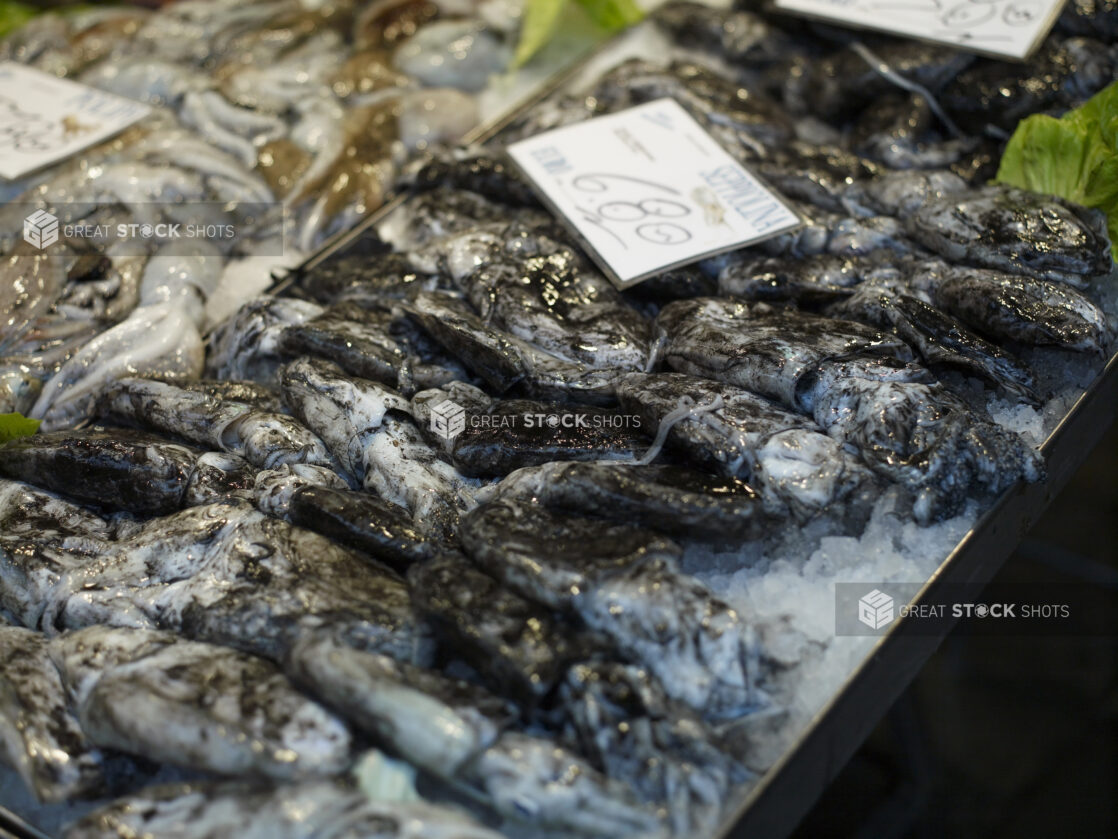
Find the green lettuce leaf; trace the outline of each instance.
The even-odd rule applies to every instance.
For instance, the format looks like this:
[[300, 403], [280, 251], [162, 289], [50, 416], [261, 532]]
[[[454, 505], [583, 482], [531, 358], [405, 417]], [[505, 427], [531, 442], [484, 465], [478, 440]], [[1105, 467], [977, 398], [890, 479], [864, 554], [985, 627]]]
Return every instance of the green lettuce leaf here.
[[1086, 206], [1100, 209], [1107, 214], [1114, 259], [1118, 261], [1118, 124], [1118, 81], [1109, 86], [1082, 105], [1058, 119], [1045, 115], [1034, 115], [1021, 121], [1006, 147], [995, 181], [1040, 192], [1057, 195]]
[[34, 7], [18, 2], [0, 2], [0, 37], [3, 37], [21, 26], [36, 15], [37, 11]]
[[8, 441], [35, 434], [42, 421], [27, 418], [18, 413], [0, 414], [0, 445]]
[[644, 16], [642, 9], [632, 0], [575, 0], [593, 21], [607, 31], [611, 32], [623, 29], [640, 21]]
[[598, 33], [612, 33], [640, 21], [645, 14], [633, 0], [540, 0], [525, 0], [519, 41], [513, 61], [513, 67], [520, 67], [528, 61], [560, 31], [566, 35], [596, 26]]
[[1080, 200], [1086, 186], [1083, 180], [1083, 170], [1091, 151], [1088, 132], [1073, 124], [1045, 115], [1037, 115], [1021, 122], [1003, 154], [996, 179], [1000, 182], [1043, 193], [1060, 195], [1073, 200]]
[[558, 27], [561, 14], [566, 4], [566, 0], [528, 0], [525, 4], [519, 40], [513, 63], [515, 67], [520, 67], [539, 51], [552, 37]]

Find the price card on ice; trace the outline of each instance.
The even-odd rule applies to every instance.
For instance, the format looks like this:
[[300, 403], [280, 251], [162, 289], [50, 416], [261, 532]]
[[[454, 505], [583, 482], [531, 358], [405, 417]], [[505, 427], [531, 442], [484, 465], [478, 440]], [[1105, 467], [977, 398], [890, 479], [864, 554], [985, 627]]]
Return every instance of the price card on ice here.
[[798, 227], [801, 221], [783, 200], [736, 161], [675, 101], [667, 98], [550, 131], [510, 145], [509, 155], [533, 183], [544, 202], [568, 225], [615, 284], [623, 289], [664, 271], [719, 253], [754, 243]]
[[150, 113], [151, 109], [146, 105], [67, 80], [12, 62], [0, 62], [0, 176], [7, 179], [16, 179], [52, 164], [114, 135]]
[[1055, 22], [1066, 0], [774, 0], [775, 8], [837, 23], [935, 42], [1000, 58], [1024, 60], [1039, 46]]

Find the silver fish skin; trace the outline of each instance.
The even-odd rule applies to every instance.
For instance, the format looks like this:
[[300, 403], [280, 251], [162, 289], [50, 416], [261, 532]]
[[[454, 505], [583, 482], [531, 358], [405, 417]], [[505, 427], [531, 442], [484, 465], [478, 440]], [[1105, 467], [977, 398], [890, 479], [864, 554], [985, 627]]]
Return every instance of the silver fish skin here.
[[95, 427], [76, 431], [42, 433], [11, 441], [0, 448], [0, 475], [37, 484], [89, 505], [145, 515], [166, 514], [210, 495], [213, 488], [221, 485], [223, 474], [228, 480], [225, 490], [234, 491], [244, 464], [233, 460], [215, 473], [211, 469], [220, 465], [211, 458], [204, 461], [205, 453], [146, 432], [127, 429]]
[[755, 391], [811, 417], [833, 438], [855, 447], [873, 470], [910, 488], [915, 494], [914, 514], [921, 524], [954, 515], [971, 491], [997, 495], [1019, 480], [1038, 481], [1044, 471], [1041, 457], [1017, 435], [1002, 428], [933, 381], [925, 369], [911, 362], [911, 350], [897, 339], [858, 325], [807, 314], [713, 298], [669, 304], [657, 319], [667, 339], [665, 357], [670, 367]]
[[478, 824], [461, 811], [427, 802], [373, 801], [343, 782], [321, 780], [267, 787], [234, 782], [185, 785], [150, 788], [103, 806], [64, 829], [63, 839], [118, 839], [122, 836], [156, 836], [162, 839], [313, 839], [320, 836], [335, 839], [501, 839], [501, 835]]
[[617, 374], [610, 370], [595, 370], [584, 364], [570, 361], [550, 353], [510, 333], [487, 324], [462, 301], [447, 294], [425, 292], [417, 295], [413, 301], [402, 303], [400, 307], [410, 315], [450, 353], [460, 358], [465, 366], [486, 382], [495, 393], [503, 394], [515, 387], [521, 389], [531, 397], [553, 401], [610, 405], [614, 400], [613, 386]]
[[203, 371], [205, 350], [200, 331], [204, 318], [204, 295], [194, 285], [186, 284], [176, 291], [177, 297], [137, 307], [127, 319], [92, 338], [68, 359], [44, 387], [32, 410], [32, 415], [43, 420], [43, 431], [72, 428], [91, 417], [99, 395], [110, 382], [125, 376], [149, 376], [170, 380], [197, 379]]
[[309, 355], [331, 360], [356, 377], [375, 380], [397, 389], [407, 382], [411, 363], [406, 348], [390, 330], [395, 319], [390, 309], [369, 309], [351, 302], [333, 304], [324, 313], [301, 324], [289, 326], [284, 330], [281, 342], [283, 350], [293, 357]]
[[220, 646], [188, 641], [168, 632], [95, 626], [57, 637], [50, 642], [51, 654], [61, 673], [84, 732], [99, 746], [179, 766], [220, 773], [290, 780], [337, 774], [350, 764], [350, 736], [345, 726], [322, 707], [297, 692], [273, 663]]
[[272, 469], [288, 463], [306, 463], [314, 465], [329, 465], [333, 462], [322, 440], [290, 416], [258, 410], [244, 403], [216, 399], [195, 391], [156, 381], [141, 379], [122, 379], [113, 384], [101, 398], [102, 415], [117, 422], [135, 423], [147, 428], [176, 435], [201, 446], [243, 456], [254, 466], [264, 469]]
[[279, 385], [278, 370], [284, 359], [281, 350], [281, 341], [284, 329], [289, 325], [302, 323], [321, 314], [324, 308], [314, 303], [290, 298], [268, 296], [254, 299], [245, 303], [210, 335], [207, 348], [206, 375], [218, 379], [250, 381], [275, 386]]
[[438, 452], [427, 443], [413, 421], [407, 418], [388, 417], [379, 433], [374, 435], [364, 455], [372, 467], [366, 478], [366, 486], [387, 501], [398, 505], [409, 511], [416, 527], [424, 532], [448, 541], [454, 541], [460, 517], [473, 505], [472, 497], [477, 482], [463, 476], [455, 467], [440, 458]]
[[515, 708], [475, 686], [403, 664], [385, 656], [353, 649], [321, 634], [309, 634], [294, 645], [285, 666], [298, 682], [359, 726], [372, 733], [417, 766], [443, 777], [454, 778], [465, 764], [494, 743], [515, 716]]
[[297, 417], [309, 428], [319, 434], [339, 463], [359, 482], [365, 481], [372, 467], [365, 457], [366, 448], [384, 423], [385, 415], [391, 411], [410, 412], [409, 401], [384, 385], [347, 375], [334, 363], [322, 360], [302, 358], [285, 365], [280, 374], [285, 398]]
[[449, 246], [459, 236], [485, 232], [495, 233], [507, 226], [511, 210], [525, 225], [542, 227], [553, 223], [552, 217], [537, 207], [512, 208], [498, 196], [484, 196], [468, 189], [442, 186], [410, 197], [400, 228], [391, 230], [387, 237], [396, 249], [407, 253], [407, 258], [413, 268], [432, 275], [444, 273], [448, 266]]
[[965, 180], [952, 172], [944, 170], [926, 171], [882, 171], [872, 178], [861, 180], [850, 185], [843, 191], [843, 203], [846, 209], [857, 215], [873, 215], [884, 214], [902, 218], [910, 218], [926, 205], [964, 196], [969, 192], [970, 188]]
[[645, 669], [614, 662], [588, 662], [571, 667], [560, 690], [564, 717], [563, 736], [610, 777], [629, 783], [640, 799], [662, 808], [673, 835], [682, 837], [710, 831], [716, 828], [732, 788], [750, 777], [742, 765], [720, 747], [714, 731], [688, 709], [672, 701]]
[[302, 358], [284, 368], [283, 379], [286, 396], [299, 417], [322, 435], [342, 464], [370, 491], [408, 511], [420, 530], [451, 540], [460, 514], [468, 507], [472, 484], [426, 443], [410, 416], [411, 404], [397, 393], [372, 381], [350, 378], [331, 363]]
[[624, 409], [641, 416], [650, 429], [668, 425], [666, 443], [703, 465], [730, 478], [743, 479], [760, 494], [766, 513], [775, 517], [789, 515], [802, 522], [821, 515], [835, 514], [858, 521], [879, 493], [876, 479], [863, 463], [811, 421], [742, 388], [698, 376], [670, 373], [628, 374], [618, 382], [618, 397]]
[[332, 470], [323, 467], [304, 464], [288, 464], [277, 469], [261, 471], [255, 474], [253, 481], [252, 496], [258, 509], [268, 515], [282, 519], [288, 519], [294, 497], [306, 488], [317, 487], [338, 490], [349, 490], [349, 484]]
[[424, 432], [432, 428], [433, 410], [449, 399], [467, 411], [470, 419], [460, 433], [446, 440], [436, 432], [426, 434], [429, 441], [443, 451], [462, 473], [476, 477], [507, 475], [517, 468], [559, 461], [632, 461], [644, 454], [652, 441], [651, 436], [615, 410], [587, 405], [574, 406], [526, 399], [493, 399], [480, 389], [462, 382], [453, 382], [446, 388], [421, 391], [413, 396], [411, 402], [413, 414]]
[[573, 623], [510, 590], [482, 571], [461, 554], [445, 551], [427, 561], [413, 564], [407, 575], [413, 602], [442, 644], [475, 668], [490, 687], [500, 695], [513, 697], [525, 708], [535, 707], [560, 681], [569, 665], [588, 656], [601, 645], [576, 628]]
[[113, 523], [80, 506], [21, 482], [0, 479], [0, 609], [25, 627], [38, 628], [41, 615], [49, 595], [65, 574], [81, 566], [85, 557], [101, 555], [115, 537], [116, 529]]
[[85, 797], [99, 792], [104, 783], [102, 755], [87, 737], [74, 714], [69, 710], [66, 692], [59, 673], [49, 655], [49, 642], [40, 634], [31, 630], [0, 624], [0, 756], [7, 765], [15, 768], [27, 786], [40, 802], [63, 802]]
[[502, 497], [532, 499], [552, 509], [646, 527], [669, 536], [730, 544], [760, 537], [774, 523], [765, 513], [760, 495], [743, 482], [680, 467], [604, 462], [557, 462], [518, 469], [501, 480], [493, 491]]
[[437, 261], [460, 287], [482, 319], [566, 361], [584, 364], [593, 369], [641, 370], [647, 366], [650, 349], [650, 324], [641, 314], [626, 304], [618, 291], [574, 248], [545, 231], [517, 222], [495, 230], [488, 227], [439, 240], [430, 250], [437, 250]]
[[826, 309], [827, 316], [853, 321], [894, 333], [915, 350], [926, 365], [938, 368], [952, 368], [985, 380], [1014, 398], [1030, 404], [1040, 404], [1041, 400], [1036, 390], [1035, 374], [1021, 359], [978, 335], [953, 316], [931, 304], [928, 295], [910, 288], [910, 280], [906, 276], [883, 273], [866, 279], [849, 298]]
[[[699, 298], [670, 304], [662, 310], [656, 323], [667, 342], [662, 355], [668, 366], [679, 371], [732, 384], [773, 399], [787, 408], [797, 409], [802, 378], [830, 359], [866, 355], [896, 364], [893, 377], [906, 380], [928, 378], [922, 369], [911, 365], [913, 351], [897, 337], [859, 324], [821, 318], [723, 298]], [[741, 329], [748, 321], [749, 331]]]
[[662, 834], [656, 815], [636, 804], [621, 784], [608, 780], [581, 759], [549, 741], [505, 728], [513, 721], [507, 705], [478, 687], [351, 648], [311, 641], [294, 649], [291, 665], [304, 682], [341, 710], [348, 718], [413, 763], [466, 790], [506, 819], [539, 828], [554, 827], [589, 836], [657, 836]]
[[552, 609], [577, 615], [588, 628], [605, 636], [627, 659], [638, 662], [653, 672], [673, 697], [711, 719], [733, 718], [756, 709], [763, 700], [755, 685], [753, 633], [738, 614], [696, 579], [678, 571], [679, 546], [646, 530], [587, 518], [556, 514], [526, 502], [499, 499], [479, 505], [464, 518], [461, 539], [467, 553], [481, 568], [517, 593]]
[[934, 303], [980, 332], [1000, 340], [1009, 340], [1036, 346], [1053, 346], [1075, 351], [1105, 354], [1114, 337], [1107, 315], [1085, 292], [1077, 290], [1066, 283], [1017, 275], [995, 270], [951, 265], [938, 261], [925, 261], [914, 265], [909, 275], [911, 284], [927, 293]]
[[245, 501], [227, 501], [152, 520], [126, 538], [113, 543], [104, 555], [65, 574], [50, 592], [41, 622], [52, 631], [98, 625], [172, 630], [193, 639], [223, 645], [279, 661], [301, 633], [328, 626], [341, 638], [359, 647], [380, 650], [399, 659], [423, 662], [430, 653], [428, 641], [413, 612], [405, 583], [394, 572], [319, 535], [262, 514]]
[[1035, 278], [1067, 283], [1083, 289], [1091, 278], [1104, 275], [1112, 269], [1111, 249], [1104, 214], [1065, 200], [1004, 186], [988, 186], [979, 190], [929, 201], [906, 220], [906, 230], [921, 244], [948, 260]]

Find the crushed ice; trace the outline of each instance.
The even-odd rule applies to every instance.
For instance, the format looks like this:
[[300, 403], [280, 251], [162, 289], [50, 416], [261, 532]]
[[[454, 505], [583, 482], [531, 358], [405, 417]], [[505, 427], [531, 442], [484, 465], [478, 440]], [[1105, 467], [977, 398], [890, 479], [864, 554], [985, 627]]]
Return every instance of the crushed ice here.
[[[759, 773], [771, 767], [805, 731], [811, 721], [865, 660], [879, 639], [872, 636], [835, 636], [835, 584], [842, 582], [922, 583], [928, 580], [971, 529], [986, 507], [972, 500], [960, 516], [925, 527], [916, 526], [895, 494], [887, 492], [876, 504], [872, 515], [860, 537], [829, 535], [822, 525], [794, 528], [774, 541], [750, 543], [735, 551], [719, 551], [697, 544], [687, 546], [683, 560], [685, 570], [696, 575], [738, 610], [757, 632], [771, 667], [765, 689], [773, 701], [773, 709], [744, 724], [748, 767]], [[1052, 432], [1103, 368], [1103, 359], [1051, 350], [1034, 350], [1022, 354], [1035, 371], [1043, 391], [1052, 396], [1039, 408], [1018, 404], [987, 389], [986, 408], [997, 423], [1024, 436], [1033, 446], [1039, 446]], [[1118, 272], [1100, 283], [1096, 295], [1115, 323], [1118, 312]]]

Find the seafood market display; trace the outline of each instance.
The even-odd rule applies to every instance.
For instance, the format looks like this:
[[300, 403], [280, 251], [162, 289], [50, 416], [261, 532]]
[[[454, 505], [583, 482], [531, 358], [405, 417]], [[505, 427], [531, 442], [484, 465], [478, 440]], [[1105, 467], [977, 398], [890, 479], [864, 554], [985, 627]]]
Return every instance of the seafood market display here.
[[[124, 132], [57, 165], [0, 185], [0, 325], [0, 413], [16, 411], [44, 420], [46, 428], [64, 428], [91, 418], [95, 391], [118, 376], [141, 374], [167, 379], [194, 379], [203, 371], [202, 335], [216, 317], [267, 286], [271, 269], [294, 264], [326, 239], [381, 205], [400, 165], [416, 152], [457, 139], [479, 121], [476, 93], [507, 66], [509, 33], [517, 19], [485, 13], [486, 4], [349, 0], [187, 0], [155, 10], [103, 4], [64, 14], [42, 14], [0, 43], [0, 61], [13, 61], [145, 104], [156, 110]], [[155, 231], [160, 223], [207, 230], [231, 226], [235, 234], [176, 239], [106, 238], [123, 225], [147, 225]], [[25, 217], [38, 210], [56, 217], [61, 239], [43, 250], [19, 240]]]
[[[1045, 477], [1039, 445], [1112, 354], [1116, 305], [1105, 219], [1068, 201], [987, 183], [1002, 139], [1023, 114], [1072, 108], [1115, 76], [1114, 17], [1073, 2], [1036, 56], [1023, 66], [808, 24], [753, 7], [663, 6], [644, 29], [648, 57], [605, 61], [521, 113], [484, 146], [447, 147], [461, 128], [424, 122], [468, 102], [445, 85], [475, 92], [502, 61], [503, 37], [482, 6], [409, 0], [364, 4], [206, 0], [150, 14], [116, 10], [37, 20], [2, 47], [10, 57], [163, 105], [159, 117], [103, 148], [96, 175], [80, 164], [26, 187], [49, 201], [91, 187], [108, 213], [133, 213], [118, 186], [153, 170], [152, 188], [281, 197], [307, 245], [398, 191], [405, 200], [348, 246], [305, 268], [281, 295], [254, 296], [209, 330], [204, 312], [229, 254], [205, 251], [44, 259], [14, 244], [0, 267], [0, 412], [25, 409], [45, 420], [39, 433], [0, 445], [0, 758], [60, 837], [656, 837], [712, 835], [870, 650], [874, 637], [835, 636], [836, 581], [925, 581], [989, 506], [1013, 486]], [[503, 146], [520, 136], [670, 96], [792, 204], [805, 222], [799, 229], [617, 291], [511, 167]], [[396, 141], [424, 155], [404, 166], [392, 148]]]

